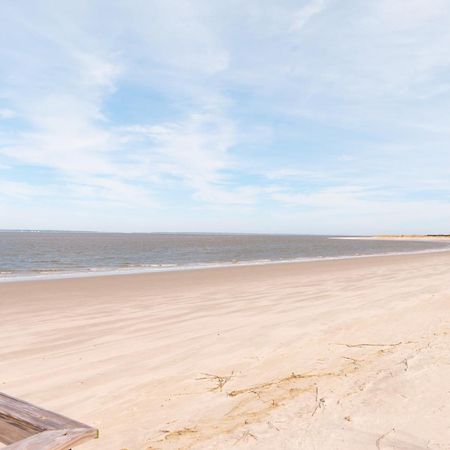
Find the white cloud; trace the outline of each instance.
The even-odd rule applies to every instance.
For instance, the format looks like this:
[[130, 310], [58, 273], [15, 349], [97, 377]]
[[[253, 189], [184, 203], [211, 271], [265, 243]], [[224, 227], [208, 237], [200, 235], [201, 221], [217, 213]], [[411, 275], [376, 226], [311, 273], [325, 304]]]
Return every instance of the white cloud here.
[[293, 23], [291, 29], [293, 31], [298, 31], [304, 28], [307, 23], [315, 16], [321, 13], [325, 9], [326, 5], [326, 0], [313, 0], [308, 3], [297, 11], [294, 15]]
[[4, 197], [10, 197], [20, 199], [27, 199], [33, 197], [37, 197], [48, 194], [50, 192], [47, 188], [37, 187], [31, 184], [20, 182], [10, 181], [4, 180], [0, 180], [0, 195]]
[[216, 182], [221, 180], [221, 170], [227, 168], [231, 163], [229, 152], [235, 140], [235, 132], [232, 123], [224, 117], [220, 117], [207, 113], [202, 113], [191, 115], [181, 122], [167, 123], [156, 125], [129, 127], [129, 131], [143, 133], [149, 140], [152, 147], [150, 156], [156, 153], [161, 160], [165, 161], [170, 165], [172, 175], [181, 177], [191, 183], [195, 183], [199, 179], [208, 182]]
[[[450, 5], [444, 0], [341, 2], [321, 0], [272, 2], [267, 0], [212, 2], [206, 0], [150, 2], [142, 0], [55, 2], [43, 0], [26, 15], [20, 2], [6, 1], [0, 25], [10, 44], [1, 48], [0, 99], [8, 108], [0, 109], [0, 154], [14, 173], [14, 165], [45, 169], [67, 201], [114, 208], [126, 204], [147, 206], [164, 205], [164, 196], [176, 198], [173, 203], [194, 200], [190, 206], [210, 208], [214, 205], [233, 216], [234, 206], [267, 209], [267, 202], [282, 208], [307, 208], [332, 212], [368, 211], [370, 207], [385, 215], [396, 205], [403, 214], [413, 195], [431, 196], [430, 209], [436, 214], [448, 187], [450, 161], [448, 124], [450, 52]], [[4, 184], [2, 193], [11, 190], [12, 195], [33, 195], [25, 176], [23, 185]]]
[[164, 123], [157, 125], [138, 125], [127, 128], [123, 131], [144, 139], [146, 144], [142, 146], [138, 160], [139, 165], [147, 168], [149, 172], [158, 174], [159, 178], [170, 177], [178, 180], [193, 192], [193, 198], [199, 201], [214, 204], [251, 204], [255, 202], [258, 196], [265, 189], [255, 186], [246, 186], [232, 187], [226, 173], [238, 165], [230, 153], [236, 141], [236, 131], [232, 122], [224, 116], [218, 113], [203, 112], [192, 114], [180, 122]]
[[310, 192], [305, 193], [299, 192], [277, 192], [272, 194], [272, 198], [287, 205], [294, 205], [311, 207], [321, 209], [342, 209], [343, 205], [347, 209], [357, 208], [365, 204], [369, 200], [373, 200], [373, 194], [364, 187], [354, 186], [335, 186], [337, 187], [324, 188]]
[[[227, 51], [221, 51], [213, 30], [203, 25], [202, 10], [180, 2], [166, 2], [150, 7], [144, 2], [138, 2], [134, 5], [119, 3], [112, 8], [112, 23], [106, 19], [99, 27], [108, 30], [120, 16], [122, 30], [137, 40], [140, 45], [120, 49], [114, 39], [108, 40], [89, 29], [88, 8], [75, 6], [43, 9], [36, 19], [24, 19], [11, 7], [12, 15], [28, 32], [28, 39], [22, 34], [19, 40], [24, 47], [31, 45], [34, 58], [25, 61], [16, 53], [11, 56], [11, 69], [17, 73], [24, 71], [33, 74], [33, 81], [18, 75], [12, 84], [6, 84], [4, 93], [27, 123], [27, 128], [13, 133], [7, 144], [0, 145], [0, 153], [23, 163], [54, 169], [84, 196], [101, 195], [102, 199], [125, 198], [126, 191], [135, 199], [150, 200], [152, 196], [150, 185], [168, 174], [183, 180], [195, 193], [222, 179], [221, 173], [229, 164], [228, 152], [233, 143], [233, 124], [222, 111], [225, 99], [221, 94], [194, 82], [188, 95], [194, 95], [200, 112], [189, 112], [182, 121], [129, 127], [115, 126], [108, 121], [103, 110], [104, 100], [115, 91], [118, 80], [123, 75], [133, 78], [132, 71], [139, 71], [139, 59], [146, 58], [143, 76], [151, 75], [155, 63], [171, 73], [191, 72], [208, 76], [226, 69], [228, 62]], [[136, 134], [144, 132], [147, 139], [141, 146], [136, 145]], [[149, 16], [154, 18], [153, 27], [146, 26]]]
[[5, 108], [0, 108], [0, 120], [5, 119], [10, 119], [15, 117], [16, 116], [15, 112], [9, 109]]
[[320, 180], [329, 179], [329, 174], [326, 175], [322, 172], [318, 170], [311, 170], [291, 169], [287, 168], [285, 169], [279, 169], [263, 171], [262, 175], [271, 180]]
[[407, 29], [428, 24], [441, 18], [443, 14], [448, 13], [448, 2], [444, 0], [380, 0], [377, 5], [382, 15], [385, 24], [392, 28], [403, 29]]

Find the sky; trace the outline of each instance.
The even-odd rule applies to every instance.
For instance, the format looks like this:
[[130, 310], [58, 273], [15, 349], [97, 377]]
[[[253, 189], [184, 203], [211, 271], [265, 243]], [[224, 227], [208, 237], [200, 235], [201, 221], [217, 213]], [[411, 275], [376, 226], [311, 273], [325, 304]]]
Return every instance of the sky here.
[[137, 232], [190, 231], [329, 234], [450, 233], [450, 2], [446, 0], [55, 0], [2, 0], [0, 10], [0, 229], [39, 229]]

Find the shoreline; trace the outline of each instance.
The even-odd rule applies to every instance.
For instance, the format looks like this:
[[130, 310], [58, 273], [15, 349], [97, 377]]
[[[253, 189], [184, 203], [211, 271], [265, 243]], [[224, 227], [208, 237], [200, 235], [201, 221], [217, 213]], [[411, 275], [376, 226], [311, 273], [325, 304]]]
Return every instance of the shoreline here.
[[330, 239], [356, 240], [386, 240], [399, 241], [428, 242], [435, 242], [450, 243], [450, 236], [446, 236], [420, 235], [377, 235], [373, 236], [364, 236], [334, 237], [330, 237]]
[[32, 279], [14, 282], [0, 282], [0, 307], [2, 290], [6, 292], [13, 291], [23, 291], [26, 297], [29, 289], [35, 287], [40, 290], [49, 289], [53, 292], [62, 289], [75, 287], [87, 292], [94, 288], [102, 292], [106, 289], [127, 286], [135, 286], [144, 287], [151, 283], [158, 292], [161, 286], [163, 291], [170, 290], [187, 289], [194, 285], [210, 284], [211, 280], [218, 280], [231, 285], [236, 284], [247, 283], [250, 277], [256, 280], [273, 279], [283, 279], [295, 276], [326, 276], [330, 274], [337, 275], [348, 270], [356, 270], [360, 267], [367, 268], [386, 268], [433, 259], [445, 259], [450, 258], [450, 249], [446, 250], [416, 252], [412, 253], [387, 254], [331, 259], [317, 259], [306, 261], [293, 261], [278, 263], [236, 265], [222, 266], [184, 270], [158, 271], [122, 274], [114, 273], [107, 275], [95, 274], [83, 277], [63, 277], [44, 279]]
[[[38, 281], [91, 278], [101, 277], [122, 276], [128, 276], [157, 273], [188, 272], [200, 270], [223, 269], [237, 267], [249, 267], [294, 264], [302, 264], [311, 262], [330, 261], [349, 260], [354, 259], [408, 255], [416, 255], [434, 253], [450, 252], [450, 239], [442, 239], [437, 242], [448, 243], [449, 247], [434, 249], [416, 250], [400, 252], [392, 252], [357, 255], [303, 258], [299, 258], [282, 260], [262, 260], [216, 263], [201, 263], [189, 265], [165, 265], [171, 267], [160, 267], [162, 266], [147, 268], [122, 268], [101, 270], [95, 269], [90, 269], [85, 271], [65, 272], [64, 271], [32, 275], [16, 275], [0, 276], [0, 285], [4, 283], [16, 283]], [[405, 240], [407, 238], [359, 237], [335, 237], [329, 239], [358, 240], [396, 240], [400, 239]], [[421, 241], [424, 239], [412, 238], [407, 240], [414, 241]], [[436, 243], [436, 239], [431, 239]]]

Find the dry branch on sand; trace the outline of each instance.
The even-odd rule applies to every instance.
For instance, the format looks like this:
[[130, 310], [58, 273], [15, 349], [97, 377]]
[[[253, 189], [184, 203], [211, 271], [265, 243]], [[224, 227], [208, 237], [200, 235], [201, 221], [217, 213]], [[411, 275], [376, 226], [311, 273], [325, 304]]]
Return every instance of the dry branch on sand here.
[[257, 437], [249, 431], [247, 429], [242, 435], [242, 436], [235, 441], [234, 445], [242, 441], [246, 442], [247, 441], [251, 438], [255, 440], [257, 440]]
[[[400, 342], [396, 343], [381, 344], [371, 343], [364, 343], [354, 344], [338, 343], [335, 345], [340, 345], [345, 346], [349, 348], [369, 347], [391, 347], [398, 346], [402, 344], [404, 344], [403, 342]], [[405, 342], [405, 345], [407, 343], [412, 343], [410, 342]]]
[[299, 374], [292, 372], [289, 376], [276, 380], [264, 383], [247, 388], [240, 389], [231, 391], [226, 394], [230, 397], [235, 397], [243, 394], [250, 393], [256, 394], [256, 392], [260, 392], [264, 391], [269, 388], [273, 387], [279, 387], [286, 384], [297, 380], [310, 379], [325, 377], [333, 377], [341, 375], [342, 371], [338, 371], [336, 372], [310, 373]]
[[357, 364], [361, 361], [354, 358], [344, 356], [341, 358], [346, 359], [351, 361], [355, 364]]
[[379, 450], [381, 450], [381, 441], [388, 435], [393, 432], [395, 432], [395, 428], [392, 428], [392, 429], [380, 436], [376, 441], [376, 448]]
[[199, 432], [194, 428], [185, 427], [185, 428], [177, 430], [172, 431], [166, 430], [161, 430], [162, 432], [167, 433], [164, 437], [164, 440], [168, 440], [180, 437], [186, 435], [191, 434]]
[[216, 383], [217, 384], [208, 390], [211, 392], [217, 391], [222, 392], [223, 387], [233, 378], [234, 372], [233, 370], [230, 375], [226, 376], [215, 375], [213, 374], [203, 373], [204, 376], [200, 378], [197, 378], [197, 380], [205, 380], [212, 381]]
[[325, 406], [325, 398], [320, 398], [319, 400], [319, 391], [318, 386], [316, 386], [315, 397], [316, 405], [314, 410], [312, 414], [312, 416], [314, 416], [318, 409], [319, 409]]

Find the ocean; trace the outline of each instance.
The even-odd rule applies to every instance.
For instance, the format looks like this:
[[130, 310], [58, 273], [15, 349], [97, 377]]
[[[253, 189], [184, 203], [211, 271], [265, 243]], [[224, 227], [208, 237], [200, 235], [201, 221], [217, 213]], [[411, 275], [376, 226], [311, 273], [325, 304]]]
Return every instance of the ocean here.
[[141, 233], [34, 232], [2, 231], [0, 235], [0, 281], [10, 281], [22, 279], [67, 277], [119, 273], [130, 273], [175, 270], [243, 264], [260, 264], [276, 262], [303, 261], [321, 259], [333, 259], [360, 256], [422, 252], [450, 249], [450, 244], [441, 242], [396, 240], [376, 240], [338, 239], [334, 236], [276, 235], [235, 234]]

